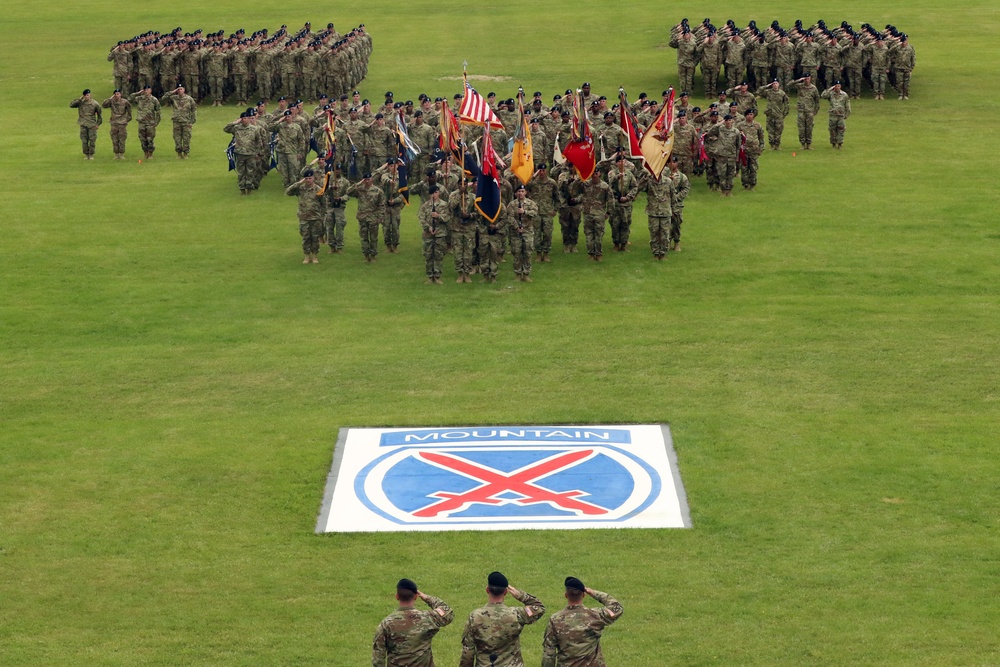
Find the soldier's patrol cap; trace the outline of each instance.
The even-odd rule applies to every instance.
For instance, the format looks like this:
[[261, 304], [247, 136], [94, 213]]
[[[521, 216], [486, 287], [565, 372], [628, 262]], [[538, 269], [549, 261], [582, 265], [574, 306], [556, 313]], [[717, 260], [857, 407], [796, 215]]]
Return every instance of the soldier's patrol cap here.
[[292, 114], [291, 110], [285, 110], [282, 115], [285, 116], [291, 116]]
[[303, 176], [306, 177], [310, 177], [314, 176], [314, 172], [312, 169], [308, 169], [303, 172]]
[[84, 95], [89, 94], [91, 93], [91, 89], [87, 88], [88, 89], [84, 89], [82, 93]]
[[421, 117], [424, 115], [422, 110], [418, 110], [414, 112], [414, 117]]
[[565, 578], [564, 585], [565, 587], [575, 589], [583, 592], [586, 588], [582, 581], [578, 578], [570, 576]]
[[546, 163], [542, 163], [538, 165], [537, 169], [540, 170], [547, 169], [547, 165]]
[[[488, 575], [488, 586], [495, 587], [506, 588], [508, 585], [508, 581], [505, 575], [495, 570]], [[517, 189], [523, 189], [523, 186], [522, 186]]]
[[[408, 578], [404, 578], [399, 580], [397, 584], [397, 590], [408, 590], [414, 593], [418, 591], [417, 584]], [[369, 179], [372, 175], [366, 173], [365, 177]]]
[[381, 119], [385, 119], [384, 118], [383, 114], [379, 113], [374, 116], [375, 120]]

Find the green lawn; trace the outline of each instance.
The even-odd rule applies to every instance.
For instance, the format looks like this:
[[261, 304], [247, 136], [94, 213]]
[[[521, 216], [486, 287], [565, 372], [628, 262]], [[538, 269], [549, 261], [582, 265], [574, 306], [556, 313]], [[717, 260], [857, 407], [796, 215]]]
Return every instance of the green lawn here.
[[[482, 602], [486, 573], [497, 568], [556, 610], [567, 573], [619, 597], [627, 611], [602, 642], [609, 664], [621, 667], [676, 665], [1000, 665], [998, 425], [1000, 421], [1000, 280], [995, 112], [989, 66], [999, 55], [1000, 6], [980, 0], [822, 4], [692, 5], [577, 3], [378, 3], [325, 10], [314, 3], [172, 3], [162, 7], [90, 2], [61, 6], [30, 0], [4, 8], [0, 60], [0, 165], [4, 182], [0, 258], [0, 665], [21, 667], [82, 665], [362, 665], [369, 661], [371, 634], [392, 605], [393, 582], [405, 575], [455, 607], [457, 620], [436, 638], [438, 664], [456, 665], [463, 618]], [[453, 95], [465, 59], [471, 73], [511, 78], [490, 88], [511, 97], [519, 83], [550, 95], [589, 80], [597, 93], [657, 94], [677, 77], [666, 29], [683, 16], [698, 20], [715, 19], [893, 23], [909, 33], [918, 53], [911, 101], [855, 101], [843, 152], [828, 149], [824, 116], [817, 121], [816, 150], [792, 156], [794, 118], [786, 125], [785, 151], [763, 155], [758, 191], [723, 200], [697, 180], [685, 211], [685, 251], [654, 264], [641, 208], [636, 209], [632, 251], [595, 266], [578, 253], [536, 268], [532, 285], [515, 284], [509, 262], [496, 286], [455, 284], [449, 256], [443, 287], [425, 287], [414, 205], [404, 213], [402, 252], [364, 264], [350, 206], [347, 253], [302, 266], [293, 199], [284, 196], [274, 173], [254, 197], [240, 197], [223, 155], [234, 107], [200, 109], [189, 162], [173, 160], [168, 114], [159, 130], [157, 158], [143, 164], [133, 124], [127, 162], [114, 162], [105, 125], [94, 162], [82, 162], [71, 100], [89, 86], [100, 100], [112, 91], [109, 45], [146, 29], [225, 29], [366, 23], [376, 42], [364, 96]], [[340, 426], [670, 422], [693, 518], [692, 530], [313, 535], [316, 517]], [[540, 662], [542, 626], [524, 633], [525, 664]]]

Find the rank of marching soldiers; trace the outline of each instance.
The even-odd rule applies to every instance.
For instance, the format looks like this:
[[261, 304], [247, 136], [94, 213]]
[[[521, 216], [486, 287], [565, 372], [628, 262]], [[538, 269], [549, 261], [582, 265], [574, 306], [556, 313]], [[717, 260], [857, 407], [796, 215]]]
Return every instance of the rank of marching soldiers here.
[[690, 516], [669, 429], [666, 425], [581, 425], [573, 426], [490, 426], [402, 429], [341, 429], [317, 525], [316, 532], [371, 532], [522, 529], [649, 528], [690, 527]]

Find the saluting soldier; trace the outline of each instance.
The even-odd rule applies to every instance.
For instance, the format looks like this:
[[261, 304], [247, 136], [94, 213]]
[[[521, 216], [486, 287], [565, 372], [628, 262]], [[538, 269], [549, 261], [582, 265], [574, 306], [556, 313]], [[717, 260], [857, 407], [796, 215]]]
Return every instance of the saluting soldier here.
[[235, 159], [238, 183], [241, 195], [249, 195], [254, 188], [254, 176], [257, 163], [261, 156], [261, 152], [267, 144], [266, 131], [261, 127], [252, 123], [252, 118], [249, 112], [244, 111], [237, 120], [230, 122], [224, 128], [224, 132], [234, 135], [234, 144], [233, 148]]
[[781, 87], [781, 82], [776, 78], [768, 85], [758, 89], [757, 95], [767, 100], [767, 106], [765, 110], [767, 134], [770, 147], [774, 150], [779, 150], [784, 126], [784, 120], [790, 110], [790, 100], [787, 94]]
[[111, 109], [111, 136], [115, 160], [125, 160], [125, 147], [127, 136], [127, 127], [132, 118], [131, 104], [128, 99], [124, 98], [121, 90], [116, 89], [111, 97], [107, 98], [101, 104], [101, 108]]
[[[623, 606], [612, 595], [586, 587], [577, 577], [567, 577], [564, 583], [567, 606], [550, 617], [543, 640], [542, 667], [604, 667], [605, 663], [601, 649], [600, 640], [605, 628], [620, 619], [623, 613]], [[584, 595], [589, 595], [601, 603], [602, 607], [598, 609], [587, 608], [583, 604]]]
[[615, 169], [608, 174], [607, 181], [611, 188], [612, 201], [609, 207], [612, 238], [615, 250], [621, 252], [625, 252], [629, 243], [633, 203], [639, 188], [637, 178], [627, 169], [628, 163], [624, 155], [619, 154], [615, 163]]
[[812, 137], [815, 114], [819, 111], [820, 103], [820, 95], [818, 89], [812, 84], [811, 75], [807, 74], [801, 78], [794, 81], [797, 88], [797, 121], [800, 144], [804, 150], [811, 150]]
[[547, 163], [539, 164], [535, 173], [528, 184], [528, 196], [538, 207], [538, 215], [535, 220], [534, 238], [533, 242], [536, 255], [536, 261], [543, 262], [551, 262], [549, 255], [552, 245], [554, 218], [560, 208], [559, 187], [557, 182], [548, 175]]
[[374, 262], [378, 252], [378, 231], [385, 215], [385, 194], [382, 188], [374, 184], [371, 172], [364, 172], [362, 180], [348, 188], [348, 193], [358, 199], [357, 215], [362, 252], [366, 262]]
[[78, 108], [78, 118], [77, 123], [80, 129], [80, 135], [84, 160], [93, 160], [96, 146], [97, 128], [103, 123], [101, 105], [92, 99], [91, 89], [83, 89], [82, 96], [70, 102], [70, 108]]
[[161, 105], [159, 100], [153, 95], [151, 86], [148, 85], [141, 90], [129, 96], [129, 101], [136, 107], [138, 127], [138, 133], [141, 146], [144, 152], [144, 159], [151, 159], [155, 150], [155, 139], [157, 127], [161, 121]]
[[170, 104], [173, 109], [172, 115], [173, 133], [175, 144], [175, 150], [179, 159], [186, 159], [190, 151], [190, 143], [193, 125], [196, 121], [197, 111], [197, 104], [192, 96], [185, 93], [185, 87], [181, 85], [162, 96], [161, 102]]
[[304, 256], [303, 264], [318, 264], [318, 253], [321, 236], [323, 232], [323, 219], [325, 215], [325, 204], [318, 186], [315, 182], [313, 170], [309, 169], [304, 172], [303, 177], [285, 189], [285, 193], [289, 196], [298, 196], [298, 218]]
[[842, 148], [847, 117], [851, 114], [850, 96], [841, 89], [840, 81], [835, 81], [833, 86], [822, 92], [821, 97], [830, 101], [829, 116], [829, 123], [830, 141], [833, 148], [838, 150]]
[[[486, 591], [488, 598], [488, 604], [471, 612], [463, 632], [462, 641], [462, 653], [458, 667], [524, 667], [520, 644], [520, 634], [525, 626], [535, 623], [544, 615], [545, 607], [535, 596], [509, 585], [507, 578], [501, 572], [493, 572], [488, 576]], [[524, 607], [505, 606], [504, 601], [508, 593]]]
[[[441, 599], [421, 592], [412, 580], [404, 578], [397, 583], [396, 598], [399, 602], [399, 607], [391, 613], [379, 624], [373, 640], [372, 667], [433, 667], [432, 640], [439, 630], [452, 622], [455, 612]], [[418, 597], [429, 606], [430, 610], [417, 610], [414, 603]]]

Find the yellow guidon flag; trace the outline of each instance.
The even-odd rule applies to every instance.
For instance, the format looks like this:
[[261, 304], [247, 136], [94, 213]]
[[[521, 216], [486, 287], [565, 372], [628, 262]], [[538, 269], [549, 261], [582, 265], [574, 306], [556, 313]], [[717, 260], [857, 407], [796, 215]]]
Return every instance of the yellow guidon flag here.
[[524, 92], [523, 88], [519, 87], [517, 100], [518, 104], [519, 119], [518, 126], [514, 139], [510, 169], [523, 184], [527, 185], [534, 173], [534, 163], [532, 151], [532, 143], [530, 129], [524, 111], [523, 102]]
[[643, 156], [644, 167], [658, 180], [671, 154], [674, 140], [673, 126], [674, 106], [674, 90], [670, 88], [668, 99], [655, 120], [645, 132], [640, 142], [640, 149]]

